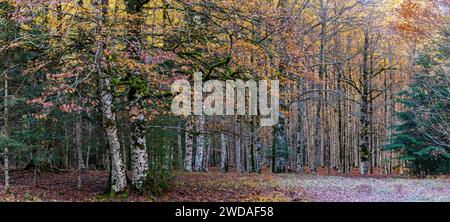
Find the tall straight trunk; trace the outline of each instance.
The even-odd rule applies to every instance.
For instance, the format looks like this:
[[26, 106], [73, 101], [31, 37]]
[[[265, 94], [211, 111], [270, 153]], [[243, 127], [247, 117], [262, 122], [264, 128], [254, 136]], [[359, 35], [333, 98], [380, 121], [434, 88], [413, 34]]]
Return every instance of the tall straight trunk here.
[[359, 149], [360, 171], [361, 174], [368, 174], [369, 142], [369, 116], [368, 112], [369, 104], [369, 74], [368, 65], [369, 43], [369, 34], [365, 31], [364, 36], [363, 60], [362, 75], [361, 98], [360, 105], [360, 122]]
[[199, 172], [202, 170], [202, 166], [204, 154], [204, 149], [205, 143], [204, 139], [205, 119], [205, 115], [203, 114], [196, 117], [196, 130], [197, 134], [196, 141], [196, 152], [194, 170], [195, 172]]
[[90, 154], [91, 150], [92, 136], [92, 125], [90, 121], [87, 122], [88, 126], [88, 135], [87, 150], [85, 165], [85, 168], [88, 169], [89, 169]]
[[251, 126], [251, 132], [249, 144], [250, 146], [250, 159], [251, 169], [250, 167], [251, 172], [256, 172], [257, 168], [256, 164], [255, 151], [255, 134], [256, 128], [255, 119], [251, 117], [250, 116]]
[[[346, 164], [345, 155], [345, 149], [343, 136], [343, 113], [342, 94], [344, 94], [346, 90], [342, 88], [342, 83], [344, 68], [341, 64], [337, 63], [335, 67], [336, 67], [336, 71], [338, 75], [337, 78], [337, 84], [336, 82], [337, 89], [338, 111], [337, 115], [338, 119], [338, 136], [337, 134], [338, 140], [338, 153], [339, 157], [338, 168], [340, 173], [345, 173], [346, 169], [345, 164]], [[336, 31], [335, 38], [335, 52], [339, 51], [340, 49], [341, 44], [340, 39], [340, 35]], [[346, 50], [349, 51], [351, 50]]]
[[205, 147], [203, 161], [204, 162], [203, 166], [203, 170], [204, 172], [208, 172], [208, 168], [210, 163], [210, 156], [212, 152], [211, 153], [212, 145], [212, 138], [209, 134], [208, 138], [206, 147]]
[[338, 80], [337, 84], [338, 96], [338, 143], [339, 149], [338, 147], [339, 153], [339, 172], [341, 173], [345, 173], [345, 160], [345, 147], [343, 143], [343, 120], [342, 110], [343, 108], [341, 100], [341, 90], [342, 90], [341, 86], [341, 82], [342, 74], [340, 70], [338, 70]]
[[192, 172], [192, 160], [193, 142], [194, 137], [193, 136], [193, 117], [188, 117], [186, 118], [185, 141], [185, 150], [184, 167], [185, 171], [190, 172]]
[[[322, 83], [316, 83], [316, 87], [318, 98], [315, 117], [314, 148], [314, 158], [312, 166], [312, 171], [317, 173], [317, 169], [320, 165], [321, 147], [321, 118], [323, 94], [323, 90]], [[321, 26], [320, 41], [319, 64], [319, 69], [318, 74], [320, 82], [323, 78], [323, 76], [325, 67], [324, 62], [325, 64], [325, 57], [326, 25], [327, 13], [324, 0], [320, 0], [320, 12]]]
[[176, 161], [175, 163], [177, 168], [181, 168], [182, 166], [180, 164], [183, 158], [182, 151], [182, 136], [180, 128], [181, 128], [181, 122], [178, 126], [177, 135], [177, 156]]
[[325, 74], [324, 78], [325, 90], [323, 93], [324, 94], [322, 102], [323, 102], [323, 108], [324, 128], [324, 148], [324, 153], [323, 158], [324, 156], [324, 165], [327, 169], [329, 174], [330, 171], [331, 163], [331, 148], [330, 139], [331, 141], [330, 134], [331, 133], [330, 126], [330, 117], [331, 113], [328, 106], [326, 101], [328, 101], [328, 95], [327, 90], [329, 90], [329, 85], [327, 69], [325, 68], [324, 74]]
[[[128, 159], [129, 155], [127, 151], [127, 145], [125, 131], [126, 127], [128, 123], [123, 120], [125, 119], [125, 115], [122, 115], [123, 118], [122, 117], [123, 122], [122, 123], [123, 127], [121, 127], [120, 131], [121, 137], [120, 135], [121, 141], [121, 149], [123, 157], [123, 160], [126, 170], [129, 168], [128, 165]], [[126, 115], [128, 115], [127, 113]]]
[[[307, 147], [306, 135], [305, 128], [306, 120], [305, 122], [306, 116], [306, 109], [305, 102], [303, 101], [298, 101], [298, 123], [297, 134], [296, 165], [296, 172], [298, 173], [302, 173], [303, 171], [303, 164], [304, 154]], [[305, 84], [303, 78], [300, 83], [300, 91], [303, 92], [305, 91]]]
[[70, 139], [68, 130], [72, 128], [68, 127], [65, 123], [64, 125], [65, 135], [65, 166], [67, 170], [70, 168], [69, 163], [69, 155], [70, 153], [69, 154]]
[[[394, 77], [394, 73], [391, 69], [390, 71], [389, 69], [388, 76], [386, 76], [386, 82], [385, 87], [388, 91], [386, 92], [387, 96], [386, 100], [388, 101], [387, 104], [387, 109], [388, 121], [387, 126], [389, 126], [395, 124], [395, 103], [396, 103], [394, 90], [392, 88], [388, 88], [387, 85], [393, 84], [395, 82]], [[392, 151], [388, 151], [388, 156], [387, 154], [388, 161], [386, 161], [387, 163], [387, 174], [391, 174], [392, 172], [393, 160], [393, 155]], [[388, 57], [388, 61], [389, 67], [393, 67], [393, 50], [390, 45], [389, 50]], [[392, 128], [388, 128], [387, 137], [389, 138], [392, 136], [393, 132]]]
[[273, 138], [273, 144], [272, 144], [275, 157], [275, 163], [274, 168], [276, 173], [282, 173], [286, 172], [286, 158], [288, 146], [287, 141], [285, 130], [285, 125], [286, 119], [283, 113], [280, 112], [278, 124], [274, 127]]
[[255, 162], [255, 167], [254, 171], [258, 173], [261, 173], [262, 169], [262, 148], [260, 134], [260, 127], [257, 126], [258, 122], [257, 119], [258, 121], [257, 117], [253, 117], [253, 126], [254, 130], [253, 135], [253, 140], [255, 152], [255, 158], [254, 156]]
[[226, 140], [224, 132], [221, 132], [221, 169], [224, 174], [226, 171], [226, 159], [227, 153], [226, 144]]
[[81, 187], [81, 182], [82, 184], [81, 178], [82, 170], [84, 167], [83, 159], [82, 154], [82, 119], [78, 114], [77, 122], [76, 120], [75, 127], [75, 131], [76, 135], [75, 136], [76, 156], [77, 160], [77, 187], [80, 191]]
[[8, 148], [9, 132], [9, 111], [8, 88], [8, 71], [5, 71], [4, 74], [4, 130], [3, 134], [4, 140], [3, 154], [4, 162], [4, 180], [5, 178], [4, 185], [5, 193], [9, 192], [10, 187], [9, 164], [9, 152]]
[[235, 166], [237, 174], [242, 172], [241, 167], [241, 139], [240, 137], [241, 133], [239, 123], [237, 122], [237, 118], [236, 116], [235, 129]]
[[247, 139], [247, 135], [243, 135], [242, 141], [241, 141], [243, 161], [243, 172], [248, 172], [248, 149], [247, 144], [248, 146]]
[[[285, 128], [287, 124], [286, 117], [283, 112], [283, 110], [287, 110], [288, 108], [287, 102], [285, 98], [281, 97], [279, 99], [280, 108], [279, 115], [279, 119], [278, 123], [274, 126], [273, 131], [274, 136], [272, 146], [273, 147], [272, 154], [273, 165], [272, 167], [274, 172], [285, 172], [287, 164], [287, 155], [289, 150], [287, 136], [286, 128]], [[279, 49], [282, 53], [280, 61], [278, 65], [278, 69], [280, 73], [285, 76], [290, 76], [286, 69], [289, 64], [290, 60], [289, 55], [285, 54], [288, 50], [288, 44], [287, 39], [281, 34], [280, 39]], [[288, 5], [288, 0], [282, 0], [278, 2], [278, 7], [282, 10], [286, 10], [287, 13]], [[286, 83], [280, 85], [281, 86], [280, 91], [282, 95], [286, 89]], [[282, 25], [288, 25], [288, 20], [284, 18], [280, 21]]]
[[100, 80], [101, 95], [102, 109], [102, 115], [109, 146], [109, 150], [111, 163], [111, 176], [110, 180], [111, 188], [110, 186], [111, 191], [116, 192], [123, 192], [125, 189], [127, 184], [126, 181], [125, 167], [123, 161], [120, 150], [120, 145], [117, 130], [116, 115], [113, 109], [113, 96], [111, 82], [110, 78], [105, 78]]

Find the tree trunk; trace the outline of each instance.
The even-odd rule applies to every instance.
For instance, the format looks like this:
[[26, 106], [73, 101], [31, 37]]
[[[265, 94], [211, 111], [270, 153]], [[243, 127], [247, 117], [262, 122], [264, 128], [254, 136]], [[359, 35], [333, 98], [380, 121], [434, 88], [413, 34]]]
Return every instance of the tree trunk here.
[[90, 153], [91, 149], [92, 137], [92, 125], [90, 121], [86, 124], [88, 124], [88, 131], [89, 139], [87, 145], [88, 145], [86, 157], [85, 168], [88, 169], [89, 169]]
[[193, 139], [193, 118], [191, 117], [187, 117], [186, 123], [185, 140], [185, 150], [184, 167], [185, 171], [190, 172], [192, 172], [192, 159]]
[[181, 128], [181, 124], [178, 124], [177, 137], [177, 157], [175, 163], [175, 164], [177, 168], [178, 169], [182, 167], [180, 164], [183, 158], [182, 153], [182, 136], [180, 128]]
[[222, 131], [221, 134], [221, 168], [223, 173], [226, 173], [226, 153], [227, 155], [226, 142], [225, 135]]
[[146, 140], [146, 136], [145, 117], [142, 111], [144, 107], [140, 107], [137, 101], [130, 109], [129, 116], [130, 114], [130, 123], [131, 145], [131, 165], [132, 171], [131, 182], [133, 186], [138, 192], [142, 192], [148, 178], [149, 165], [148, 158], [148, 154]]
[[202, 114], [202, 115], [197, 116], [196, 127], [197, 136], [196, 139], [196, 152], [194, 170], [195, 172], [199, 172], [202, 170], [202, 166], [204, 153], [204, 148], [205, 144], [204, 137], [205, 117], [206, 116]]
[[8, 71], [5, 71], [4, 74], [4, 130], [3, 134], [4, 140], [4, 148], [3, 152], [4, 164], [4, 180], [5, 178], [4, 185], [5, 193], [9, 192], [10, 186], [9, 181], [10, 183], [9, 168], [9, 152], [8, 148], [9, 132], [9, 121], [8, 117], [9, 113], [8, 86]]
[[254, 126], [253, 138], [255, 153], [255, 172], [260, 173], [262, 172], [262, 148], [260, 134], [260, 127], [256, 125], [258, 124], [257, 117], [253, 117], [253, 128]]
[[115, 113], [113, 110], [113, 96], [111, 82], [110, 78], [100, 79], [102, 110], [103, 121], [105, 126], [106, 134], [108, 141], [111, 159], [111, 176], [110, 180], [111, 188], [110, 186], [111, 191], [118, 193], [124, 191], [126, 187], [126, 180], [125, 167], [123, 163], [121, 154], [120, 149], [120, 145], [118, 136], [117, 132], [116, 117]]
[[76, 131], [75, 140], [76, 151], [77, 165], [77, 189], [81, 190], [81, 178], [82, 170], [84, 167], [83, 159], [82, 154], [82, 120], [80, 116], [79, 115], [75, 124], [75, 133]]
[[364, 35], [363, 63], [362, 78], [360, 113], [360, 122], [361, 126], [360, 130], [359, 147], [360, 171], [361, 174], [368, 174], [368, 164], [369, 152], [368, 148], [369, 142], [369, 122], [368, 118], [369, 118], [368, 112], [369, 98], [369, 76], [368, 63], [369, 37], [367, 32], [365, 32]]
[[208, 139], [206, 149], [204, 151], [204, 155], [203, 162], [204, 162], [203, 166], [203, 170], [204, 172], [208, 172], [208, 168], [210, 163], [210, 159], [212, 144], [212, 136], [210, 135], [208, 135]]
[[[296, 155], [297, 153], [296, 162], [296, 172], [300, 174], [301, 173], [303, 172], [303, 162], [305, 149], [307, 148], [306, 138], [305, 127], [306, 122], [305, 119], [306, 115], [306, 111], [305, 102], [303, 101], [298, 101], [298, 117], [297, 140], [297, 144]], [[303, 92], [305, 91], [304, 80], [302, 79], [300, 83], [300, 91]]]
[[278, 124], [274, 127], [273, 146], [275, 157], [275, 170], [274, 172], [278, 173], [282, 173], [286, 172], [286, 158], [288, 146], [287, 141], [285, 130], [285, 122], [286, 120], [284, 114], [280, 112]]
[[239, 124], [237, 121], [237, 117], [236, 119], [235, 126], [235, 142], [236, 146], [235, 155], [235, 165], [236, 171], [237, 173], [241, 173], [241, 146], [240, 133], [241, 135]]

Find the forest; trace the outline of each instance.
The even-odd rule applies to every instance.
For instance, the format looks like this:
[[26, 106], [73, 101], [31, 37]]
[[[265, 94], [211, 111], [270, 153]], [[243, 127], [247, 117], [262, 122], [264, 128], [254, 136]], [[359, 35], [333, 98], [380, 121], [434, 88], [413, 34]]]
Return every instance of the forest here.
[[[445, 0], [0, 0], [0, 164], [0, 201], [289, 201], [450, 201], [450, 88], [449, 59], [450, 40], [449, 1]], [[196, 80], [211, 81], [261, 82], [277, 80], [279, 95], [269, 94], [269, 105], [277, 105], [277, 120], [273, 126], [263, 125], [262, 107], [254, 109], [238, 101], [254, 98], [251, 90], [237, 91], [193, 84], [199, 71], [202, 75]], [[231, 106], [226, 115], [207, 115], [206, 111], [173, 113], [173, 103], [180, 94], [175, 82], [190, 84], [206, 96], [219, 92]], [[248, 110], [255, 115], [238, 112], [239, 107]]]

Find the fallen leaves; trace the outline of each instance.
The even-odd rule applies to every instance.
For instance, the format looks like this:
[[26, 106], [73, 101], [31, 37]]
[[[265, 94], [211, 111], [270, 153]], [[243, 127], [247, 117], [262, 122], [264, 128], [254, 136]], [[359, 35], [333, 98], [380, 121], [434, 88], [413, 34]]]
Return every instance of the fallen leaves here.
[[[101, 171], [87, 171], [83, 173], [81, 190], [76, 189], [76, 172], [52, 173], [45, 173], [38, 176], [37, 186], [33, 186], [33, 177], [32, 172], [24, 171], [12, 171], [12, 185], [10, 193], [5, 194], [2, 185], [0, 185], [0, 201], [153, 201], [162, 202], [166, 201], [175, 202], [181, 201], [192, 202], [301, 202], [309, 201], [322, 202], [349, 202], [434, 201], [450, 202], [450, 178], [418, 179], [413, 179], [393, 177], [375, 177], [315, 175], [273, 174], [266, 172], [259, 174], [242, 174], [232, 173], [222, 174], [219, 169], [211, 168], [209, 173], [183, 173], [171, 180], [170, 187], [160, 196], [142, 196], [126, 193], [113, 197], [103, 194], [106, 189], [108, 173]], [[0, 174], [0, 184], [3, 184], [2, 178]]]

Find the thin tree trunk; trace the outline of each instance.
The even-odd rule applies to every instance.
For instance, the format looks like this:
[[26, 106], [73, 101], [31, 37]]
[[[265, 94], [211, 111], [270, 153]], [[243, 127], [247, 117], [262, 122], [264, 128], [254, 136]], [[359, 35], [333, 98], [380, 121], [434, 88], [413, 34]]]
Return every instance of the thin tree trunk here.
[[81, 180], [82, 168], [85, 166], [83, 166], [82, 147], [82, 119], [79, 117], [76, 122], [75, 127], [75, 133], [76, 131], [75, 140], [76, 148], [77, 168], [77, 189], [80, 190], [82, 181]]
[[240, 129], [239, 124], [236, 118], [235, 129], [235, 142], [236, 146], [235, 155], [235, 163], [236, 171], [237, 173], [241, 173], [241, 150]]
[[92, 125], [90, 121], [88, 123], [88, 131], [89, 139], [87, 145], [88, 145], [86, 157], [85, 168], [88, 169], [89, 169], [90, 153], [91, 149], [92, 135]]
[[70, 168], [69, 163], [69, 153], [70, 155], [69, 150], [70, 142], [69, 135], [68, 130], [69, 132], [69, 127], [65, 126], [65, 131], [66, 143], [65, 150], [66, 148], [65, 154], [66, 152], [65, 159], [65, 164], [67, 171]]
[[183, 159], [182, 152], [182, 137], [180, 127], [181, 129], [181, 124], [179, 124], [178, 127], [179, 128], [177, 133], [177, 156], [175, 164], [178, 169], [182, 167], [180, 164], [181, 163]]
[[[305, 149], [307, 148], [306, 137], [305, 128], [306, 120], [305, 122], [306, 110], [305, 103], [302, 101], [298, 101], [298, 115], [297, 144], [296, 155], [297, 153], [296, 162], [296, 172], [299, 174], [303, 173], [303, 162]], [[302, 79], [300, 83], [300, 91], [303, 92], [305, 91], [304, 80]]]
[[204, 153], [204, 147], [205, 143], [204, 138], [205, 116], [205, 115], [198, 115], [196, 121], [196, 130], [198, 134], [196, 138], [196, 153], [195, 160], [194, 171], [198, 172], [202, 170], [203, 157]]
[[359, 146], [360, 174], [368, 174], [369, 143], [369, 122], [368, 118], [369, 118], [368, 112], [369, 100], [369, 76], [368, 63], [369, 37], [367, 32], [365, 32], [364, 35], [363, 63], [362, 78], [360, 113], [360, 122], [361, 126], [360, 131]]
[[221, 132], [221, 168], [223, 173], [227, 172], [226, 171], [226, 157], [227, 151], [226, 146], [227, 148], [226, 144], [226, 140], [224, 132]]
[[[316, 83], [316, 86], [318, 98], [315, 118], [315, 122], [314, 145], [314, 158], [312, 166], [312, 171], [317, 173], [317, 169], [320, 165], [321, 149], [321, 118], [323, 94], [322, 89], [323, 89], [321, 81], [320, 83]], [[324, 0], [320, 0], [320, 9], [321, 29], [320, 40], [319, 71], [318, 75], [320, 81], [323, 79], [325, 58], [325, 43], [326, 25], [327, 13]]]
[[4, 180], [5, 178], [4, 185], [5, 193], [9, 192], [10, 187], [9, 164], [9, 152], [8, 148], [9, 132], [9, 114], [8, 85], [8, 71], [5, 71], [4, 74], [4, 130], [3, 134], [4, 140], [4, 148], [3, 152], [4, 164]]
[[254, 129], [253, 136], [253, 140], [255, 148], [255, 156], [256, 154], [255, 161], [255, 172], [260, 173], [262, 172], [262, 148], [260, 134], [260, 127], [257, 126], [258, 123], [257, 118], [258, 117], [253, 117], [253, 125]]
[[192, 172], [192, 159], [193, 139], [193, 117], [187, 117], [186, 123], [185, 138], [185, 152], [184, 167], [185, 171], [190, 172]]
[[210, 163], [209, 164], [210, 159], [212, 144], [212, 136], [210, 135], [208, 135], [208, 139], [206, 148], [204, 152], [204, 161], [203, 170], [204, 172], [208, 172], [208, 168]]

